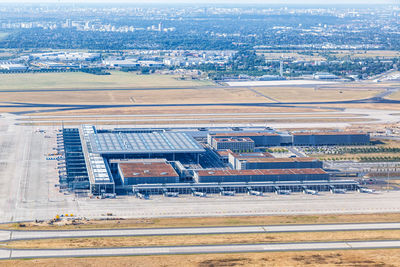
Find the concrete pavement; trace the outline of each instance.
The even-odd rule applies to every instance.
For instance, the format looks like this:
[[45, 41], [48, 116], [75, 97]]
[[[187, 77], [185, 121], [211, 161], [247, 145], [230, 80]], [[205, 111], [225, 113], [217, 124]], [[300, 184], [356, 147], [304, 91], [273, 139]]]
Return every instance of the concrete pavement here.
[[99, 237], [122, 236], [141, 236], [164, 235], [192, 235], [215, 234], [229, 234], [258, 233], [294, 232], [330, 231], [345, 231], [368, 230], [391, 230], [400, 229], [400, 223], [364, 223], [360, 224], [321, 224], [299, 225], [275, 225], [253, 226], [219, 227], [203, 227], [181, 228], [171, 228], [127, 229], [112, 229], [90, 230], [48, 231], [14, 231], [0, 230], [0, 241], [15, 240], [42, 239], [49, 238]]
[[263, 252], [286, 251], [323, 250], [339, 250], [362, 249], [377, 249], [400, 248], [400, 240], [392, 241], [366, 241], [344, 242], [325, 242], [303, 243], [258, 244], [236, 245], [217, 245], [195, 246], [150, 247], [111, 248], [74, 249], [37, 249], [23, 250], [15, 249], [11, 250], [7, 249], [0, 249], [0, 259], [6, 259], [29, 258], [54, 257], [70, 257], [101, 256], [120, 256], [143, 255], [193, 254], [202, 253], [224, 253]]

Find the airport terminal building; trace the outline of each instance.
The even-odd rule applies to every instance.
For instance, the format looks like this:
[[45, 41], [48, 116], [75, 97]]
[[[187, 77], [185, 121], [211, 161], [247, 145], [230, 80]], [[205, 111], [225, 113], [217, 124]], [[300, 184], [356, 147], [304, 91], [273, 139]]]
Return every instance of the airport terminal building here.
[[252, 170], [204, 170], [196, 171], [194, 177], [195, 181], [199, 183], [213, 183], [236, 182], [268, 182], [291, 181], [312, 181], [314, 180], [325, 181], [329, 180], [329, 176], [324, 170], [320, 169], [254, 169]]
[[227, 157], [229, 157], [229, 162], [234, 169], [238, 170], [261, 169], [308, 169], [319, 169], [323, 167], [323, 162], [317, 159], [313, 158], [278, 158], [256, 157], [236, 157], [235, 154], [231, 154]]
[[255, 142], [251, 139], [247, 137], [241, 138], [243, 137], [231, 137], [227, 138], [212, 138], [212, 147], [217, 150], [226, 149], [228, 149], [232, 151], [247, 151], [249, 152], [254, 150], [255, 146]]
[[118, 163], [118, 173], [121, 180], [123, 186], [127, 186], [141, 184], [160, 184], [175, 183], [179, 183], [179, 176], [173, 167], [165, 160], [145, 160], [122, 162]]
[[228, 133], [222, 133], [210, 134], [208, 137], [208, 144], [212, 145], [213, 141], [213, 139], [218, 138], [248, 138], [254, 141], [254, 145], [257, 147], [274, 146], [279, 146], [281, 143], [281, 137], [280, 135], [276, 133], [264, 132], [232, 132]]
[[327, 189], [340, 187], [354, 190], [358, 186], [356, 181], [339, 182], [331, 180], [331, 174], [323, 170], [322, 161], [306, 157], [284, 158], [275, 158], [272, 154], [265, 152], [265, 147], [285, 144], [314, 145], [322, 144], [339, 145], [369, 142], [369, 135], [360, 133], [334, 132], [334, 134], [307, 132], [290, 134], [286, 133], [280, 134], [272, 131], [256, 132], [240, 131], [204, 133], [204, 129], [196, 131], [183, 129], [137, 129], [133, 128], [113, 129], [97, 129], [92, 125], [83, 125], [79, 128], [63, 129], [60, 140], [65, 156], [65, 173], [60, 173], [60, 185], [71, 190], [86, 190], [94, 195], [141, 193], [147, 192], [158, 193], [178, 192], [182, 193], [217, 192], [232, 189], [236, 192], [250, 192], [255, 190], [278, 191], [290, 183], [292, 190], [301, 190], [309, 187], [305, 184], [312, 184], [313, 188]]
[[298, 132], [293, 134], [293, 145], [298, 146], [318, 146], [341, 145], [365, 145], [370, 143], [370, 138], [369, 134], [364, 133], [350, 132], [311, 132], [313, 133], [307, 132]]
[[215, 138], [249, 138], [255, 142], [255, 147], [282, 146], [323, 146], [346, 145], [366, 145], [370, 144], [370, 136], [368, 133], [343, 131], [334, 131], [328, 132], [324, 131], [314, 132], [306, 131], [308, 132], [279, 133], [273, 133], [269, 131], [267, 132], [240, 132], [218, 133], [208, 135], [208, 144], [212, 145]]

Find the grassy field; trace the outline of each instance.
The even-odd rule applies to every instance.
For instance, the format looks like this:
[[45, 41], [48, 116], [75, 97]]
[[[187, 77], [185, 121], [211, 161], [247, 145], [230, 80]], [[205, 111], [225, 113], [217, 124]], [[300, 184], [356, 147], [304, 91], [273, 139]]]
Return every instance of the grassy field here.
[[124, 257], [77, 258], [30, 259], [0, 261], [0, 266], [11, 267], [52, 266], [62, 267], [79, 266], [97, 267], [110, 266], [138, 266], [155, 267], [163, 266], [186, 267], [213, 267], [248, 266], [256, 267], [275, 266], [294, 266], [327, 267], [335, 266], [390, 267], [400, 266], [400, 249], [378, 249], [374, 250], [346, 250], [324, 251], [281, 252], [259, 253], [225, 254], [174, 255], [169, 256], [146, 256]]
[[[223, 88], [210, 86], [205, 88], [197, 89], [193, 89], [145, 90], [124, 90], [102, 91], [79, 91], [23, 92], [19, 93], [11, 92], [0, 92], [0, 99], [4, 102], [15, 102], [45, 104], [98, 105], [134, 105], [149, 104], [153, 105], [162, 104], [216, 104], [239, 103], [271, 103], [277, 101], [283, 102], [326, 101], [348, 100], [366, 98], [371, 97], [377, 94], [380, 90], [339, 90], [335, 89], [323, 90], [316, 90], [313, 88], [292, 87], [274, 88], [254, 88], [258, 93], [255, 92], [246, 88]], [[143, 115], [145, 110], [149, 114], [156, 114], [151, 110], [157, 110], [163, 114], [173, 109], [178, 110], [174, 107], [164, 108], [159, 107], [141, 108], [121, 107], [123, 108], [104, 108], [89, 110], [83, 110], [67, 111], [48, 113], [50, 115], [117, 115], [136, 114], [139, 110]], [[183, 107], [184, 114], [190, 113], [194, 110], [209, 113], [208, 110], [231, 110], [235, 113], [242, 112], [238, 110], [249, 110], [252, 112], [259, 112], [259, 110], [266, 110], [274, 112], [273, 108], [263, 107], [236, 107], [232, 108], [228, 107], [205, 107]], [[33, 108], [11, 108], [2, 108], [0, 112], [11, 112], [29, 110]], [[51, 75], [88, 75], [91, 77], [112, 77], [110, 76], [100, 76], [78, 73], [65, 73], [63, 74], [48, 74]], [[285, 112], [305, 110], [303, 109], [275, 108]], [[168, 78], [178, 83], [186, 81], [179, 81], [175, 80], [169, 76], [162, 76], [164, 80]], [[61, 87], [68, 85], [63, 83], [56, 83]], [[272, 98], [272, 100], [262, 96], [261, 93]], [[42, 112], [35, 115], [45, 115], [47, 112]], [[0, 82], [0, 88], [7, 86]], [[36, 110], [44, 110], [45, 108], [38, 107]], [[6, 76], [8, 75], [0, 75], [0, 80]], [[91, 86], [95, 87], [95, 83], [91, 83]], [[151, 77], [149, 76], [135, 76], [138, 77]]]
[[339, 89], [321, 90], [315, 90], [315, 88], [301, 88], [303, 87], [295, 88], [288, 87], [276, 88], [262, 88], [256, 87], [255, 90], [278, 101], [283, 102], [296, 102], [319, 101], [327, 101], [350, 100], [368, 98], [373, 97], [381, 91], [379, 90], [343, 90]]
[[317, 87], [321, 90], [327, 90], [331, 89], [336, 90], [358, 90], [362, 91], [371, 90], [375, 90], [384, 89], [391, 86], [396, 87], [400, 86], [400, 83], [395, 81], [384, 81], [379, 83], [371, 82], [354, 82], [348, 83], [328, 84], [324, 84]]
[[353, 109], [365, 109], [382, 110], [386, 110], [395, 111], [392, 113], [394, 113], [400, 110], [400, 105], [398, 104], [378, 103], [351, 103], [347, 104], [328, 104], [310, 105], [317, 107], [317, 106], [322, 107], [329, 107]]
[[156, 88], [198, 86], [207, 86], [212, 84], [212, 82], [206, 81], [188, 81], [176, 79], [176, 76], [168, 75], [137, 75], [133, 73], [114, 71], [113, 70], [112, 75], [96, 75], [79, 72], [55, 73], [37, 73], [15, 74], [10, 74], [0, 75], [0, 90], [15, 89], [79, 89], [83, 88], [87, 89], [102, 88], [145, 88], [154, 87]]
[[397, 153], [362, 153], [354, 154], [346, 153], [344, 154], [338, 154], [340, 155], [331, 154], [319, 155], [321, 154], [310, 155], [310, 157], [315, 157], [317, 158], [326, 160], [327, 159], [337, 158], [341, 160], [360, 160], [361, 157], [397, 157], [400, 155]]
[[29, 223], [25, 223], [23, 228], [18, 223], [8, 224], [0, 224], [0, 229], [31, 230], [57, 230], [80, 229], [106, 229], [129, 228], [157, 228], [180, 227], [196, 227], [219, 226], [235, 226], [258, 225], [302, 224], [347, 223], [400, 222], [400, 213], [378, 213], [376, 214], [343, 214], [321, 215], [308, 215], [274, 216], [245, 216], [221, 217], [166, 218], [136, 219], [117, 220], [93, 220], [81, 222], [83, 224], [73, 225], [68, 221], [59, 225], [49, 225], [45, 223], [39, 224], [33, 222]]
[[[278, 60], [284, 58], [292, 58], [296, 60], [305, 60], [309, 61], [322, 60], [326, 60], [325, 53], [326, 55], [327, 51], [315, 51], [312, 55], [307, 53], [307, 55], [299, 53], [299, 51], [287, 51], [283, 52], [276, 50], [260, 49], [255, 52], [260, 55], [264, 55], [268, 59]], [[329, 53], [339, 58], [346, 58], [350, 56], [352, 58], [394, 58], [400, 56], [400, 52], [392, 50], [365, 50], [367, 51], [361, 50], [332, 50], [334, 51], [329, 51]]]
[[[174, 104], [229, 103], [271, 103], [272, 101], [252, 91], [242, 88], [205, 88], [207, 89], [163, 90], [127, 90], [105, 91], [63, 91], [41, 92], [28, 92], [18, 93], [0, 92], [0, 99], [5, 102], [12, 102], [35, 103], [45, 104], [49, 103], [66, 104], [79, 104], [83, 105], [88, 104]], [[315, 91], [314, 89], [302, 88], [291, 89], [289, 88], [276, 89], [264, 88], [257, 88], [255, 90], [279, 101], [283, 102], [288, 101], [292, 102], [309, 101], [325, 101], [348, 100], [372, 97], [379, 91], [365, 91], [361, 92], [355, 91], [344, 91], [341, 93], [338, 91]]]
[[18, 93], [0, 92], [0, 100], [7, 102], [42, 103], [43, 104], [49, 103], [66, 104], [79, 104], [83, 105], [88, 104], [103, 104], [107, 105], [116, 104], [169, 104], [218, 103], [267, 102], [266, 99], [246, 89], [214, 88], [206, 88], [204, 89], [194, 89], [142, 90], [90, 91], [63, 91], [41, 92], [28, 92]]
[[346, 57], [350, 56], [352, 58], [373, 58], [377, 57], [382, 58], [393, 58], [398, 57], [400, 56], [400, 52], [399, 51], [387, 50], [370, 50], [366, 51], [360, 50], [347, 50], [349, 51], [344, 50], [342, 51], [334, 51], [335, 56], [340, 57]]
[[[59, 118], [55, 117], [43, 117], [31, 116], [25, 119], [18, 119], [19, 123], [25, 125], [46, 125], [51, 126], [56, 124], [59, 125], [70, 125], [80, 123], [109, 125], [122, 124], [126, 125], [131, 124], [155, 124], [166, 125], [170, 124], [217, 123], [230, 123], [235, 122], [240, 123], [257, 122], [261, 123], [284, 122], [306, 122], [310, 121], [317, 122], [345, 122], [364, 121], [369, 120], [361, 118], [357, 119], [351, 118], [352, 114], [345, 114], [340, 118], [328, 118], [333, 115], [323, 114], [317, 116], [321, 116], [317, 120], [314, 115], [292, 114], [289, 120], [287, 115], [273, 114], [275, 115], [263, 115], [253, 114], [243, 115], [239, 114], [231, 115], [220, 114], [220, 115], [193, 114], [179, 115], [178, 113], [169, 115], [165, 114], [160, 115], [148, 116], [132, 115], [107, 117], [99, 115], [95, 117], [86, 116], [72, 116]], [[263, 118], [263, 116], [268, 116], [268, 118]]]
[[[398, 157], [400, 153], [394, 152], [373, 152], [363, 153], [359, 152], [361, 153], [355, 153], [333, 154], [324, 154], [318, 153], [309, 155], [310, 157], [314, 157], [322, 159], [328, 159], [337, 158], [349, 160], [359, 160], [361, 156], [362, 157]], [[399, 142], [395, 140], [385, 140], [384, 142], [376, 145], [370, 146], [353, 147], [355, 148], [400, 148], [400, 142]], [[372, 139], [372, 141], [377, 141], [376, 139]]]
[[[382, 249], [380, 250], [318, 251], [256, 253], [181, 255], [120, 257], [77, 258], [4, 260], [0, 262], [0, 266], [123, 266], [200, 266], [204, 267], [229, 266], [369, 266], [400, 266], [400, 249]], [[400, 229], [391, 231], [360, 231], [293, 233], [238, 234], [187, 236], [166, 236], [90, 238], [20, 241], [15, 241], [8, 243], [7, 247], [20, 248], [47, 248], [115, 247], [120, 246], [162, 246], [175, 244], [180, 245], [241, 243], [300, 242], [333, 240], [375, 240], [396, 239], [400, 238]], [[2, 225], [2, 228], [13, 229], [41, 230], [48, 229], [83, 229], [173, 227], [218, 226], [291, 224], [377, 222], [400, 222], [400, 213], [387, 214], [362, 214], [328, 215], [272, 216], [211, 217], [199, 218], [171, 218], [101, 221], [90, 221], [86, 224], [75, 226], [68, 225], [64, 226], [37, 226], [27, 223], [25, 228], [20, 228], [18, 224]]]
[[0, 246], [11, 249], [66, 249], [89, 248], [120, 247], [138, 247], [161, 246], [181, 246], [204, 245], [244, 244], [275, 243], [316, 242], [355, 241], [380, 240], [396, 240], [400, 239], [400, 230], [382, 230], [380, 231], [346, 231], [324, 232], [275, 233], [239, 234], [190, 235], [156, 236], [109, 237], [101, 238], [73, 238], [51, 239], [43, 239], [16, 241], [0, 243]]
[[[214, 113], [218, 114], [223, 113], [244, 113], [267, 112], [271, 112], [275, 113], [284, 112], [294, 113], [301, 112], [314, 112], [317, 114], [322, 110], [315, 109], [297, 108], [275, 107], [267, 107], [257, 106], [253, 107], [241, 106], [194, 106], [192, 107], [130, 107], [118, 108], [96, 109], [80, 110], [78, 112], [81, 116], [104, 115], [147, 115], [187, 114], [210, 114]], [[36, 114], [34, 113], [29, 116], [35, 117], [35, 115], [42, 116], [57, 116], [61, 115], [66, 116], [76, 116], [77, 111], [58, 111], [54, 112], [48, 113], [45, 112]], [[0, 112], [4, 112], [17, 111], [17, 108], [0, 108]], [[25, 110], [34, 110], [38, 108], [30, 109]]]
[[258, 50], [255, 52], [259, 55], [263, 55], [266, 59], [278, 60], [284, 58], [293, 58], [297, 60], [314, 61], [318, 61], [326, 59], [316, 53], [313, 55], [306, 55], [300, 54], [296, 51], [286, 52], [283, 53], [278, 51], [275, 52], [262, 50]]
[[388, 99], [396, 100], [400, 100], [400, 91], [398, 91], [386, 97]]

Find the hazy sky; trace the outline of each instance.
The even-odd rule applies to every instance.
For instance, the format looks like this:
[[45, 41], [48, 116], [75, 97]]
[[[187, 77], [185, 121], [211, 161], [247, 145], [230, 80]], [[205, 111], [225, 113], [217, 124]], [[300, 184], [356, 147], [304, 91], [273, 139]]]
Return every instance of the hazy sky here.
[[116, 0], [112, 1], [108, 0], [0, 0], [0, 3], [6, 3], [4, 2], [15, 3], [110, 3], [144, 3], [142, 4], [151, 3], [162, 3], [166, 4], [175, 3], [193, 3], [202, 4], [219, 3], [250, 4], [316, 4], [367, 4], [389, 4], [400, 3], [400, 0], [327, 0], [323, 1], [319, 0]]

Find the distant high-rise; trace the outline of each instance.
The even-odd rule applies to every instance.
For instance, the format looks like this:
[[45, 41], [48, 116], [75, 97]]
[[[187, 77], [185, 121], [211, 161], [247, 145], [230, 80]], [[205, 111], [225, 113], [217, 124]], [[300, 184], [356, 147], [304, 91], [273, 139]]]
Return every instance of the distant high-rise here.
[[283, 77], [283, 61], [280, 61], [280, 76]]
[[71, 28], [72, 27], [72, 23], [71, 19], [66, 19], [65, 26], [67, 28]]
[[158, 26], [158, 31], [160, 31], [160, 33], [163, 29], [162, 23], [160, 22]]

